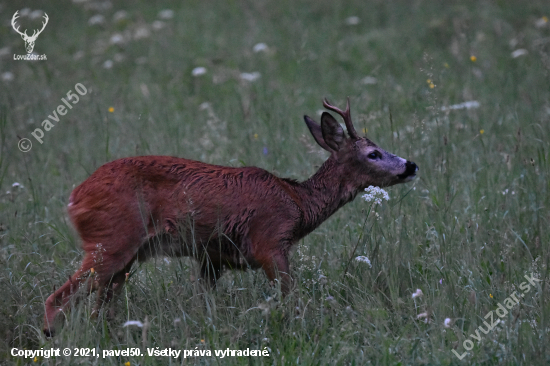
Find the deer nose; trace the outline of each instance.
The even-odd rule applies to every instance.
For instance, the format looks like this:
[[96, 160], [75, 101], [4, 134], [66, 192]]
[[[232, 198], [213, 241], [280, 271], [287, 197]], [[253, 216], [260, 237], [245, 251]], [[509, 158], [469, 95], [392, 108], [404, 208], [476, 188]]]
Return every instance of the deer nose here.
[[406, 168], [404, 174], [402, 175], [406, 176], [410, 176], [415, 174], [418, 170], [419, 169], [417, 165], [413, 162], [409, 161], [407, 161], [405, 165]]
[[406, 173], [411, 172], [411, 174], [412, 174], [416, 173], [419, 169], [417, 165], [413, 162], [409, 161], [407, 161], [406, 166]]
[[414, 162], [408, 161], [405, 163], [405, 171], [401, 174], [397, 175], [399, 179], [406, 179], [411, 180], [409, 179], [414, 179], [415, 174], [418, 170], [419, 168]]

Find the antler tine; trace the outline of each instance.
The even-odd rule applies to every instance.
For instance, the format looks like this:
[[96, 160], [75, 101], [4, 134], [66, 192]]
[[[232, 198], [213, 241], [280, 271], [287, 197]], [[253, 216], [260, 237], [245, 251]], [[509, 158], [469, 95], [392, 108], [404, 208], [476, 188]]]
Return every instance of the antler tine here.
[[12, 23], [12, 27], [18, 34], [22, 35], [25, 34], [20, 31], [19, 30], [19, 26], [16, 25], [16, 20], [19, 18], [18, 11], [16, 11], [12, 18], [11, 25]]
[[324, 99], [323, 103], [324, 107], [337, 113], [343, 118], [349, 135], [352, 138], [357, 139], [359, 138], [356, 132], [352, 122], [351, 117], [349, 97], [348, 96], [347, 101], [346, 110], [344, 111], [330, 104], [326, 98]]
[[48, 23], [49, 19], [48, 15], [45, 12], [43, 17], [45, 21], [46, 22], [42, 22], [42, 29], [38, 31], [37, 35], [35, 36], [38, 36], [45, 28]]

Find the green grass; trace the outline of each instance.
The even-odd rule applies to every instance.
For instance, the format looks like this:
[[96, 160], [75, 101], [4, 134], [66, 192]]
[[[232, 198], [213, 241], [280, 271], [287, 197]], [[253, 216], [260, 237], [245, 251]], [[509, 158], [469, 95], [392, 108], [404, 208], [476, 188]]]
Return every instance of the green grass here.
[[[115, 2], [109, 10], [91, 10], [93, 3], [0, 1], [0, 45], [9, 49], [0, 59], [0, 74], [11, 72], [14, 80], [0, 80], [0, 356], [0, 364], [26, 364], [31, 361], [10, 356], [11, 349], [96, 347], [107, 350], [146, 346], [179, 349], [269, 349], [270, 357], [172, 359], [147, 357], [38, 359], [36, 364], [161, 365], [169, 364], [362, 365], [501, 365], [541, 365], [550, 363], [549, 251], [550, 87], [550, 23], [538, 28], [535, 24], [542, 16], [550, 16], [550, 4], [545, 1], [471, 1], [463, 2], [415, 1], [382, 1], [337, 3], [325, 0], [312, 2], [273, 1], [172, 3], [162, 6], [147, 1]], [[69, 313], [60, 335], [49, 341], [41, 334], [44, 300], [78, 268], [82, 255], [80, 241], [67, 216], [66, 207], [71, 190], [102, 164], [120, 157], [152, 154], [177, 156], [230, 166], [256, 165], [284, 177], [305, 180], [327, 158], [309, 134], [302, 118], [305, 113], [317, 119], [323, 96], [341, 107], [349, 95], [357, 131], [367, 128], [369, 137], [387, 150], [416, 162], [421, 167], [416, 182], [388, 188], [391, 199], [363, 224], [369, 205], [358, 197], [297, 245], [290, 261], [298, 288], [282, 302], [271, 299], [276, 294], [261, 271], [228, 272], [213, 291], [206, 292], [193, 280], [197, 271], [192, 261], [158, 259], [136, 267], [124, 292], [111, 304], [117, 311], [114, 319], [89, 320], [93, 297]], [[45, 9], [51, 20], [36, 42], [35, 53], [47, 55], [47, 61], [13, 61], [13, 54], [25, 54], [23, 41], [8, 25], [14, 12], [25, 7]], [[507, 315], [503, 323], [477, 341], [469, 337], [483, 322], [483, 317], [510, 296], [531, 273], [542, 280]], [[89, 91], [44, 137], [42, 146], [30, 135], [78, 82]], [[172, 9], [176, 15], [144, 38], [113, 45], [108, 42], [115, 33], [134, 35], [139, 27], [150, 27], [164, 7]], [[441, 107], [471, 100], [481, 103], [478, 109], [441, 111]], [[462, 353], [465, 339], [473, 340], [474, 349], [460, 362], [450, 350]], [[32, 139], [33, 149], [25, 154], [17, 148], [18, 137]], [[239, 79], [241, 72], [259, 72], [262, 78], [250, 83]], [[369, 256], [373, 266], [353, 261], [343, 274], [352, 255]], [[148, 322], [148, 329], [121, 326], [127, 319]], [[103, 25], [89, 26], [88, 18], [101, 13], [107, 19]], [[22, 28], [39, 27], [40, 21], [21, 17]], [[252, 53], [253, 46], [262, 41], [270, 47], [267, 53]], [[128, 19], [113, 23], [115, 11], [126, 9]], [[197, 66], [207, 67], [207, 74], [194, 78], [190, 72]], [[529, 54], [512, 59], [511, 51], [526, 48]], [[345, 18], [359, 16], [359, 25], [346, 25]], [[361, 83], [366, 76], [377, 77], [377, 84]], [[106, 60], [115, 60], [111, 70], [102, 66]], [[421, 298], [410, 297], [418, 288], [424, 292]], [[453, 319], [450, 329], [443, 326], [445, 317]], [[416, 318], [428, 311], [429, 323]]]

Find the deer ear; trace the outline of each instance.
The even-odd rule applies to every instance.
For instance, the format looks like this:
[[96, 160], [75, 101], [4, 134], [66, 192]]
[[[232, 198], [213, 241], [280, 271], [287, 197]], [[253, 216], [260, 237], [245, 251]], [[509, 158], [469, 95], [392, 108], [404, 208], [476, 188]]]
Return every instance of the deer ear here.
[[323, 138], [325, 142], [332, 150], [337, 151], [344, 146], [345, 141], [345, 137], [344, 132], [342, 128], [338, 122], [327, 112], [323, 112], [321, 119], [321, 127]]
[[308, 116], [304, 116], [304, 118], [305, 122], [316, 142], [325, 150], [332, 153], [333, 150], [327, 145], [323, 137], [321, 126]]

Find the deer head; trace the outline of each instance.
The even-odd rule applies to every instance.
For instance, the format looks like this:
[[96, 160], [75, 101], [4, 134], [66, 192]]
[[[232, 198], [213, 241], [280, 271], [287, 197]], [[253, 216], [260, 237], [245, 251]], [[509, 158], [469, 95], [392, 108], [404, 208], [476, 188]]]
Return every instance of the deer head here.
[[45, 12], [44, 17], [45, 21], [42, 24], [42, 28], [38, 31], [34, 30], [32, 35], [30, 37], [26, 33], [27, 29], [23, 32], [19, 31], [19, 26], [16, 27], [16, 20], [19, 16], [17, 10], [12, 18], [11, 24], [13, 28], [16, 32], [20, 34], [25, 43], [25, 46], [27, 53], [31, 53], [34, 48], [35, 42], [39, 34], [43, 31], [46, 26], [48, 22], [49, 18]]
[[358, 136], [351, 119], [350, 106], [348, 97], [346, 110], [343, 111], [332, 105], [325, 98], [323, 105], [328, 109], [340, 115], [344, 120], [349, 137], [347, 137], [339, 123], [327, 112], [323, 112], [320, 125], [307, 116], [303, 116], [311, 133], [316, 141], [322, 148], [331, 153], [331, 157], [335, 159], [339, 165], [344, 167], [348, 172], [347, 177], [354, 177], [350, 183], [352, 189], [363, 189], [371, 185], [385, 187], [409, 181], [415, 179], [418, 168], [416, 164], [388, 152], [378, 146], [368, 138]]

